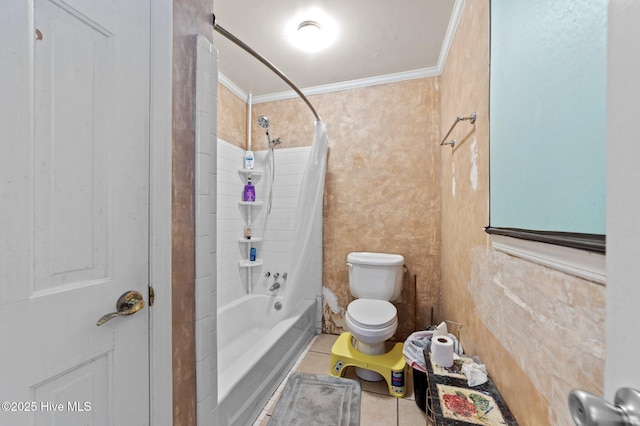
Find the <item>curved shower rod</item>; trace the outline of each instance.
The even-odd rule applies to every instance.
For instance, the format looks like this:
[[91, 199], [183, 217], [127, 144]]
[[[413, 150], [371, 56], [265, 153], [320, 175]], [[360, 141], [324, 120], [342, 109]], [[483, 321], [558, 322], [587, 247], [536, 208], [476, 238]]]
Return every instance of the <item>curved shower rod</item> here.
[[246, 51], [270, 69], [284, 81], [298, 94], [311, 110], [317, 121], [320, 121], [320, 117], [308, 99], [296, 85], [283, 73], [275, 66], [242, 41], [226, 30], [217, 23], [216, 18], [214, 13], [212, 22], [215, 30], [234, 43]]

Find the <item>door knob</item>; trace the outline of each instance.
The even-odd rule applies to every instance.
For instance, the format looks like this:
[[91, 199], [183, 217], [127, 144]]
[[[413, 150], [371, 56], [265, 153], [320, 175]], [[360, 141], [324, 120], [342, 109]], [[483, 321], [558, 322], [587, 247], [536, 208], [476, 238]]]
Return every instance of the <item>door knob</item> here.
[[619, 388], [615, 395], [614, 404], [609, 403], [600, 397], [582, 390], [573, 390], [569, 396], [569, 409], [574, 422], [578, 426], [621, 426], [625, 425], [634, 426], [640, 426], [640, 391], [630, 388]]
[[129, 291], [121, 295], [116, 304], [116, 312], [109, 313], [103, 316], [97, 321], [96, 325], [101, 326], [106, 322], [116, 317], [122, 316], [131, 315], [138, 311], [144, 307], [144, 302], [142, 294], [137, 291]]

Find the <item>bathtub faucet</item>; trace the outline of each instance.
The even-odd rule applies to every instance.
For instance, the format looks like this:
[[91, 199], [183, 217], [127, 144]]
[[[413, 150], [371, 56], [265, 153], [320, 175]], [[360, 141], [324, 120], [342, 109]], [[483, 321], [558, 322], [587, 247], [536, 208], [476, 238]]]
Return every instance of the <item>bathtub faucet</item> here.
[[271, 291], [272, 292], [280, 288], [280, 283], [276, 282], [275, 282], [270, 286], [269, 291]]

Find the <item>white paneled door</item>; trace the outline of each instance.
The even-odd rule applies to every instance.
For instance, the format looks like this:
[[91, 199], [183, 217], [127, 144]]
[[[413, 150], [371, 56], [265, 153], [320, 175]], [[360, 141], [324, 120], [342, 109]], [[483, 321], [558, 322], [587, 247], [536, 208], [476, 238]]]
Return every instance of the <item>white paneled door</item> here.
[[[141, 425], [149, 423], [149, 309], [148, 304], [149, 230], [149, 96], [150, 18], [149, 0], [0, 0], [0, 362], [0, 425]], [[115, 310], [118, 297], [131, 290], [141, 293], [145, 305], [134, 314], [115, 317], [97, 327], [98, 319]], [[134, 300], [122, 310], [142, 306]]]

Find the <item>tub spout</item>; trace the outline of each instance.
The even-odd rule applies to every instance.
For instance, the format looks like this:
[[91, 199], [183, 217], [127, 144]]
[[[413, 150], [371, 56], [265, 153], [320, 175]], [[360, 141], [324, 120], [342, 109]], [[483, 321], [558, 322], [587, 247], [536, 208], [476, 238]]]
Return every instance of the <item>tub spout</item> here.
[[271, 285], [269, 289], [269, 291], [273, 292], [274, 291], [280, 288], [281, 284], [277, 282], [273, 282], [275, 283]]

